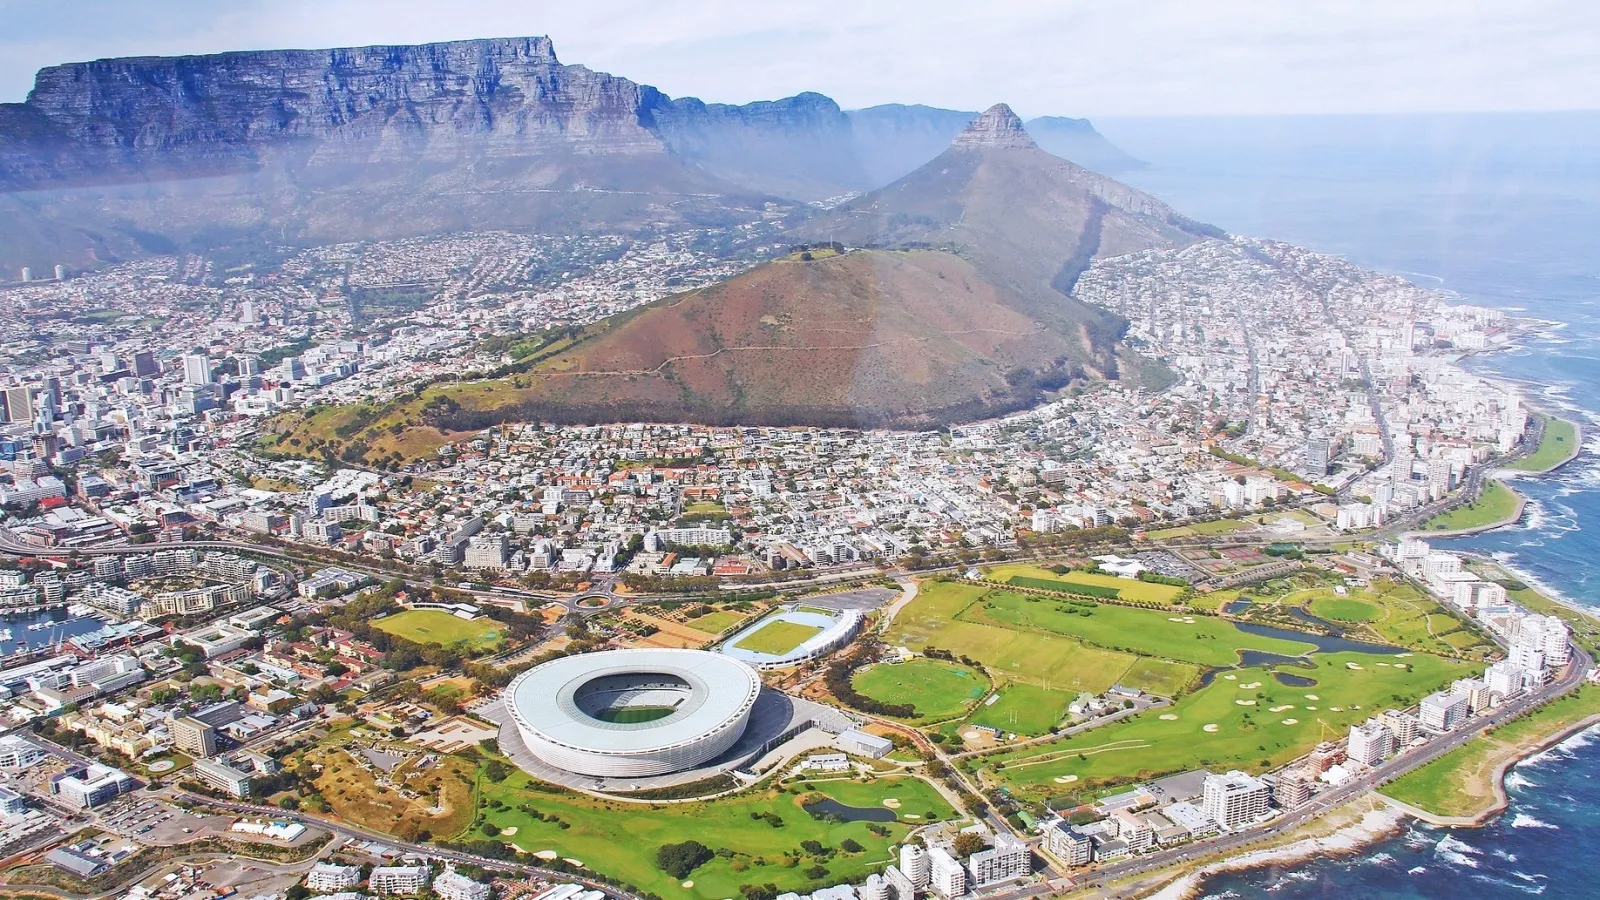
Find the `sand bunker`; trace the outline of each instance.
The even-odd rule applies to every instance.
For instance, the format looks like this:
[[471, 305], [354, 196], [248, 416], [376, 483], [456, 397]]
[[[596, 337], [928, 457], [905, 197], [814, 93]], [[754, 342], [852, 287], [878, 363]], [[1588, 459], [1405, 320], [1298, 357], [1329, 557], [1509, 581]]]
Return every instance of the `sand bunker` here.
[[516, 834], [519, 829], [515, 826], [509, 826], [502, 828], [500, 833], [504, 835], [511, 836]]
[[1281, 705], [1270, 708], [1269, 712], [1278, 713], [1296, 708], [1292, 705]]
[[1073, 775], [1067, 775], [1065, 776], [1060, 776], [1053, 779], [1056, 783], [1066, 784], [1073, 783], [1079, 780], [1079, 776]]
[[912, 820], [920, 819], [922, 817], [918, 814], [903, 814], [901, 818]]
[[1314, 711], [1318, 710], [1318, 706], [1309, 706], [1309, 705], [1305, 708], [1309, 711]]
[[1177, 715], [1169, 713], [1165, 714], [1161, 714], [1158, 718], [1163, 721], [1174, 721], [1178, 719]]
[[1298, 720], [1294, 718], [1285, 718], [1280, 723], [1286, 726], [1290, 726], [1298, 724]]
[[1414, 654], [1410, 652], [1403, 653], [1397, 654], [1397, 658], [1411, 658]]
[[1313, 694], [1304, 694], [1305, 699], [1315, 701], [1320, 699], [1319, 695]]
[[558, 858], [558, 854], [557, 851], [548, 849], [537, 851], [534, 855], [541, 859], [552, 860]]
[[1257, 681], [1239, 685], [1238, 688], [1245, 690], [1252, 690], [1261, 687], [1261, 682]]
[[1216, 724], [1207, 724], [1203, 726], [1203, 731], [1209, 733], [1215, 733], [1219, 730], [1219, 726]]
[[1187, 624], [1194, 624], [1196, 620], [1192, 617], [1185, 617], [1181, 620]]
[[897, 809], [901, 807], [901, 800], [894, 798], [886, 798], [882, 801], [882, 805], [890, 809]]
[[582, 861], [574, 858], [563, 858], [563, 861], [572, 866], [580, 868], [584, 867]]
[[1178, 617], [1168, 617], [1168, 621], [1177, 623], [1178, 622], [1183, 622], [1182, 618]]
[[1227, 680], [1233, 681], [1237, 681], [1237, 675], [1231, 674], [1226, 674], [1221, 677]]
[[1330, 711], [1337, 712], [1343, 712], [1343, 707], [1338, 706], [1330, 707]]
[[694, 887], [694, 883], [692, 880], [681, 882], [681, 886], [685, 889], [690, 889]]
[[1361, 670], [1364, 668], [1360, 664], [1353, 662], [1348, 662], [1345, 664], [1347, 669], [1352, 670]]
[[1236, 700], [1235, 703], [1242, 706], [1253, 706], [1257, 705], [1256, 700]]

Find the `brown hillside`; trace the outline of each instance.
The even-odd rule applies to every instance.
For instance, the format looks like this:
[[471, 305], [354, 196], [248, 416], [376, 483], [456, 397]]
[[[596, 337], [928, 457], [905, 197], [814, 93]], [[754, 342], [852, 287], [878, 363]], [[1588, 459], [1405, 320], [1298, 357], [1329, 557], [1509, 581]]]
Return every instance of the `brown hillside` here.
[[1080, 332], [1062, 332], [1017, 310], [1015, 299], [982, 278], [969, 262], [947, 252], [862, 251], [808, 261], [795, 257], [772, 262], [710, 288], [670, 298], [596, 325], [585, 340], [516, 380], [526, 386], [498, 395], [494, 408], [453, 410], [429, 423], [457, 431], [515, 419], [558, 421], [666, 420], [723, 423], [885, 424], [911, 428], [974, 417], [1035, 402], [1041, 388], [1057, 387], [1081, 372], [1073, 362], [1086, 337]]

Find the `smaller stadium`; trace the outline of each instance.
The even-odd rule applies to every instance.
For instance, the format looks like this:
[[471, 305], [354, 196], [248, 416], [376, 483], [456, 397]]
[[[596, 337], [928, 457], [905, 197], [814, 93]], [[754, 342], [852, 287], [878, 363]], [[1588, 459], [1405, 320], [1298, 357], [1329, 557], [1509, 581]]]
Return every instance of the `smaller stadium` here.
[[762, 670], [786, 668], [814, 660], [833, 652], [848, 643], [858, 632], [864, 617], [860, 610], [850, 609], [836, 611], [803, 606], [782, 609], [748, 626], [724, 641], [720, 648], [721, 654]]

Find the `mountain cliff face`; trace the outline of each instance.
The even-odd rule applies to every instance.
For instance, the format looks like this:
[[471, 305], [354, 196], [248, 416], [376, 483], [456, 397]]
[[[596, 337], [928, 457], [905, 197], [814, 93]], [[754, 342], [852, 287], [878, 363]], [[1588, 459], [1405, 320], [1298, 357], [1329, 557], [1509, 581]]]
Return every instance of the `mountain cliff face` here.
[[[643, 225], [740, 221], [769, 200], [814, 201], [863, 192], [898, 178], [935, 156], [976, 114], [925, 107], [882, 107], [846, 113], [820, 93], [736, 106], [670, 97], [649, 86], [559, 61], [549, 39], [540, 37], [321, 50], [250, 51], [191, 57], [110, 59], [44, 68], [26, 102], [0, 105], [0, 267], [82, 265], [146, 253], [264, 241], [306, 243], [396, 237], [469, 228], [630, 228]], [[1102, 140], [1085, 122], [1077, 137], [1083, 147]]]

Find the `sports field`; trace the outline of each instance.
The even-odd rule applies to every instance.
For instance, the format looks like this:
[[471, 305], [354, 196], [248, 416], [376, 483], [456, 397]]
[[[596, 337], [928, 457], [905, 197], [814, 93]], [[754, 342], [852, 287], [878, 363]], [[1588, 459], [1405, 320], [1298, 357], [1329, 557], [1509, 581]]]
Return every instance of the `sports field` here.
[[1308, 611], [1319, 618], [1344, 623], [1363, 623], [1375, 620], [1382, 616], [1383, 610], [1375, 604], [1353, 597], [1343, 597], [1330, 594], [1314, 599], [1307, 604]]
[[1351, 725], [1387, 708], [1401, 707], [1473, 670], [1467, 665], [1424, 654], [1395, 657], [1351, 653], [1312, 656], [1316, 668], [1283, 667], [1283, 673], [1316, 681], [1313, 686], [1291, 687], [1277, 681], [1268, 667], [1258, 667], [1226, 671], [1208, 686], [1181, 699], [1170, 708], [1146, 712], [1134, 718], [1065, 739], [987, 758], [986, 781], [1002, 781], [1018, 794], [1038, 799], [1065, 792], [1068, 776], [1077, 776], [1073, 790], [1125, 783], [1196, 768], [1262, 770], [1302, 755], [1327, 735], [1344, 735]]
[[860, 670], [853, 677], [852, 686], [863, 695], [885, 703], [897, 704], [908, 703], [915, 706], [918, 720], [937, 721], [961, 714], [987, 692], [990, 683], [983, 674], [967, 666], [924, 657], [900, 663], [879, 663]]
[[1120, 684], [1163, 696], [1174, 696], [1184, 690], [1198, 678], [1201, 670], [1198, 666], [1166, 660], [1139, 658], [1119, 680]]
[[482, 617], [469, 621], [439, 610], [419, 609], [406, 611], [374, 621], [372, 625], [386, 632], [418, 644], [436, 644], [448, 646], [463, 643], [474, 648], [487, 649], [496, 646], [501, 641], [502, 631], [494, 620]]
[[[891, 858], [890, 848], [918, 824], [950, 818], [954, 813], [933, 787], [915, 777], [879, 777], [868, 783], [851, 780], [812, 780], [807, 788], [759, 789], [717, 801], [662, 805], [616, 804], [568, 792], [555, 793], [514, 768], [508, 778], [497, 783], [479, 782], [484, 802], [480, 814], [499, 830], [493, 837], [529, 852], [554, 851], [557, 856], [578, 860], [594, 871], [617, 877], [659, 897], [710, 900], [740, 896], [740, 885], [774, 884], [780, 891], [808, 892], [820, 886], [861, 880]], [[659, 846], [695, 839], [715, 851], [727, 851], [693, 870], [690, 887], [657, 868], [654, 857]], [[874, 835], [865, 821], [845, 822], [815, 820], [802, 807], [807, 801], [825, 797], [854, 808], [894, 811], [897, 821], [885, 823], [887, 836]], [[835, 853], [821, 861], [828, 873], [818, 880], [804, 874], [813, 862], [787, 866], [784, 859], [806, 859], [800, 843], [813, 839]], [[839, 847], [847, 838], [861, 844], [861, 852], [845, 853]], [[478, 839], [492, 838], [476, 827], [466, 836]], [[780, 827], [761, 817], [770, 814]]]
[[822, 632], [823, 627], [778, 620], [774, 620], [764, 625], [735, 644], [738, 649], [778, 656], [791, 652], [806, 640]]
[[1237, 663], [1239, 649], [1253, 649], [1294, 657], [1314, 649], [1312, 644], [1244, 633], [1227, 620], [1206, 615], [1186, 615], [1107, 604], [1072, 601], [995, 590], [982, 596], [981, 604], [970, 607], [961, 616], [967, 620], [990, 621], [1007, 626], [1041, 630], [1076, 637], [1101, 647], [1152, 657], [1213, 666], [1229, 666]]
[[1029, 736], [1048, 734], [1065, 716], [1067, 707], [1075, 697], [1075, 693], [1044, 689], [1031, 684], [1017, 683], [1002, 687], [995, 702], [979, 707], [969, 719], [971, 723], [993, 727], [1004, 731]]
[[686, 624], [693, 629], [714, 636], [719, 635], [747, 619], [746, 615], [726, 610], [718, 610], [697, 618], [688, 620]]
[[1151, 583], [1116, 576], [1075, 571], [1060, 575], [1040, 566], [1014, 564], [996, 566], [986, 571], [987, 580], [1010, 583], [1013, 578], [1022, 578], [1021, 586], [1050, 589], [1053, 584], [1068, 590], [1074, 587], [1117, 591], [1117, 599], [1140, 602], [1170, 603], [1184, 591], [1182, 587]]

